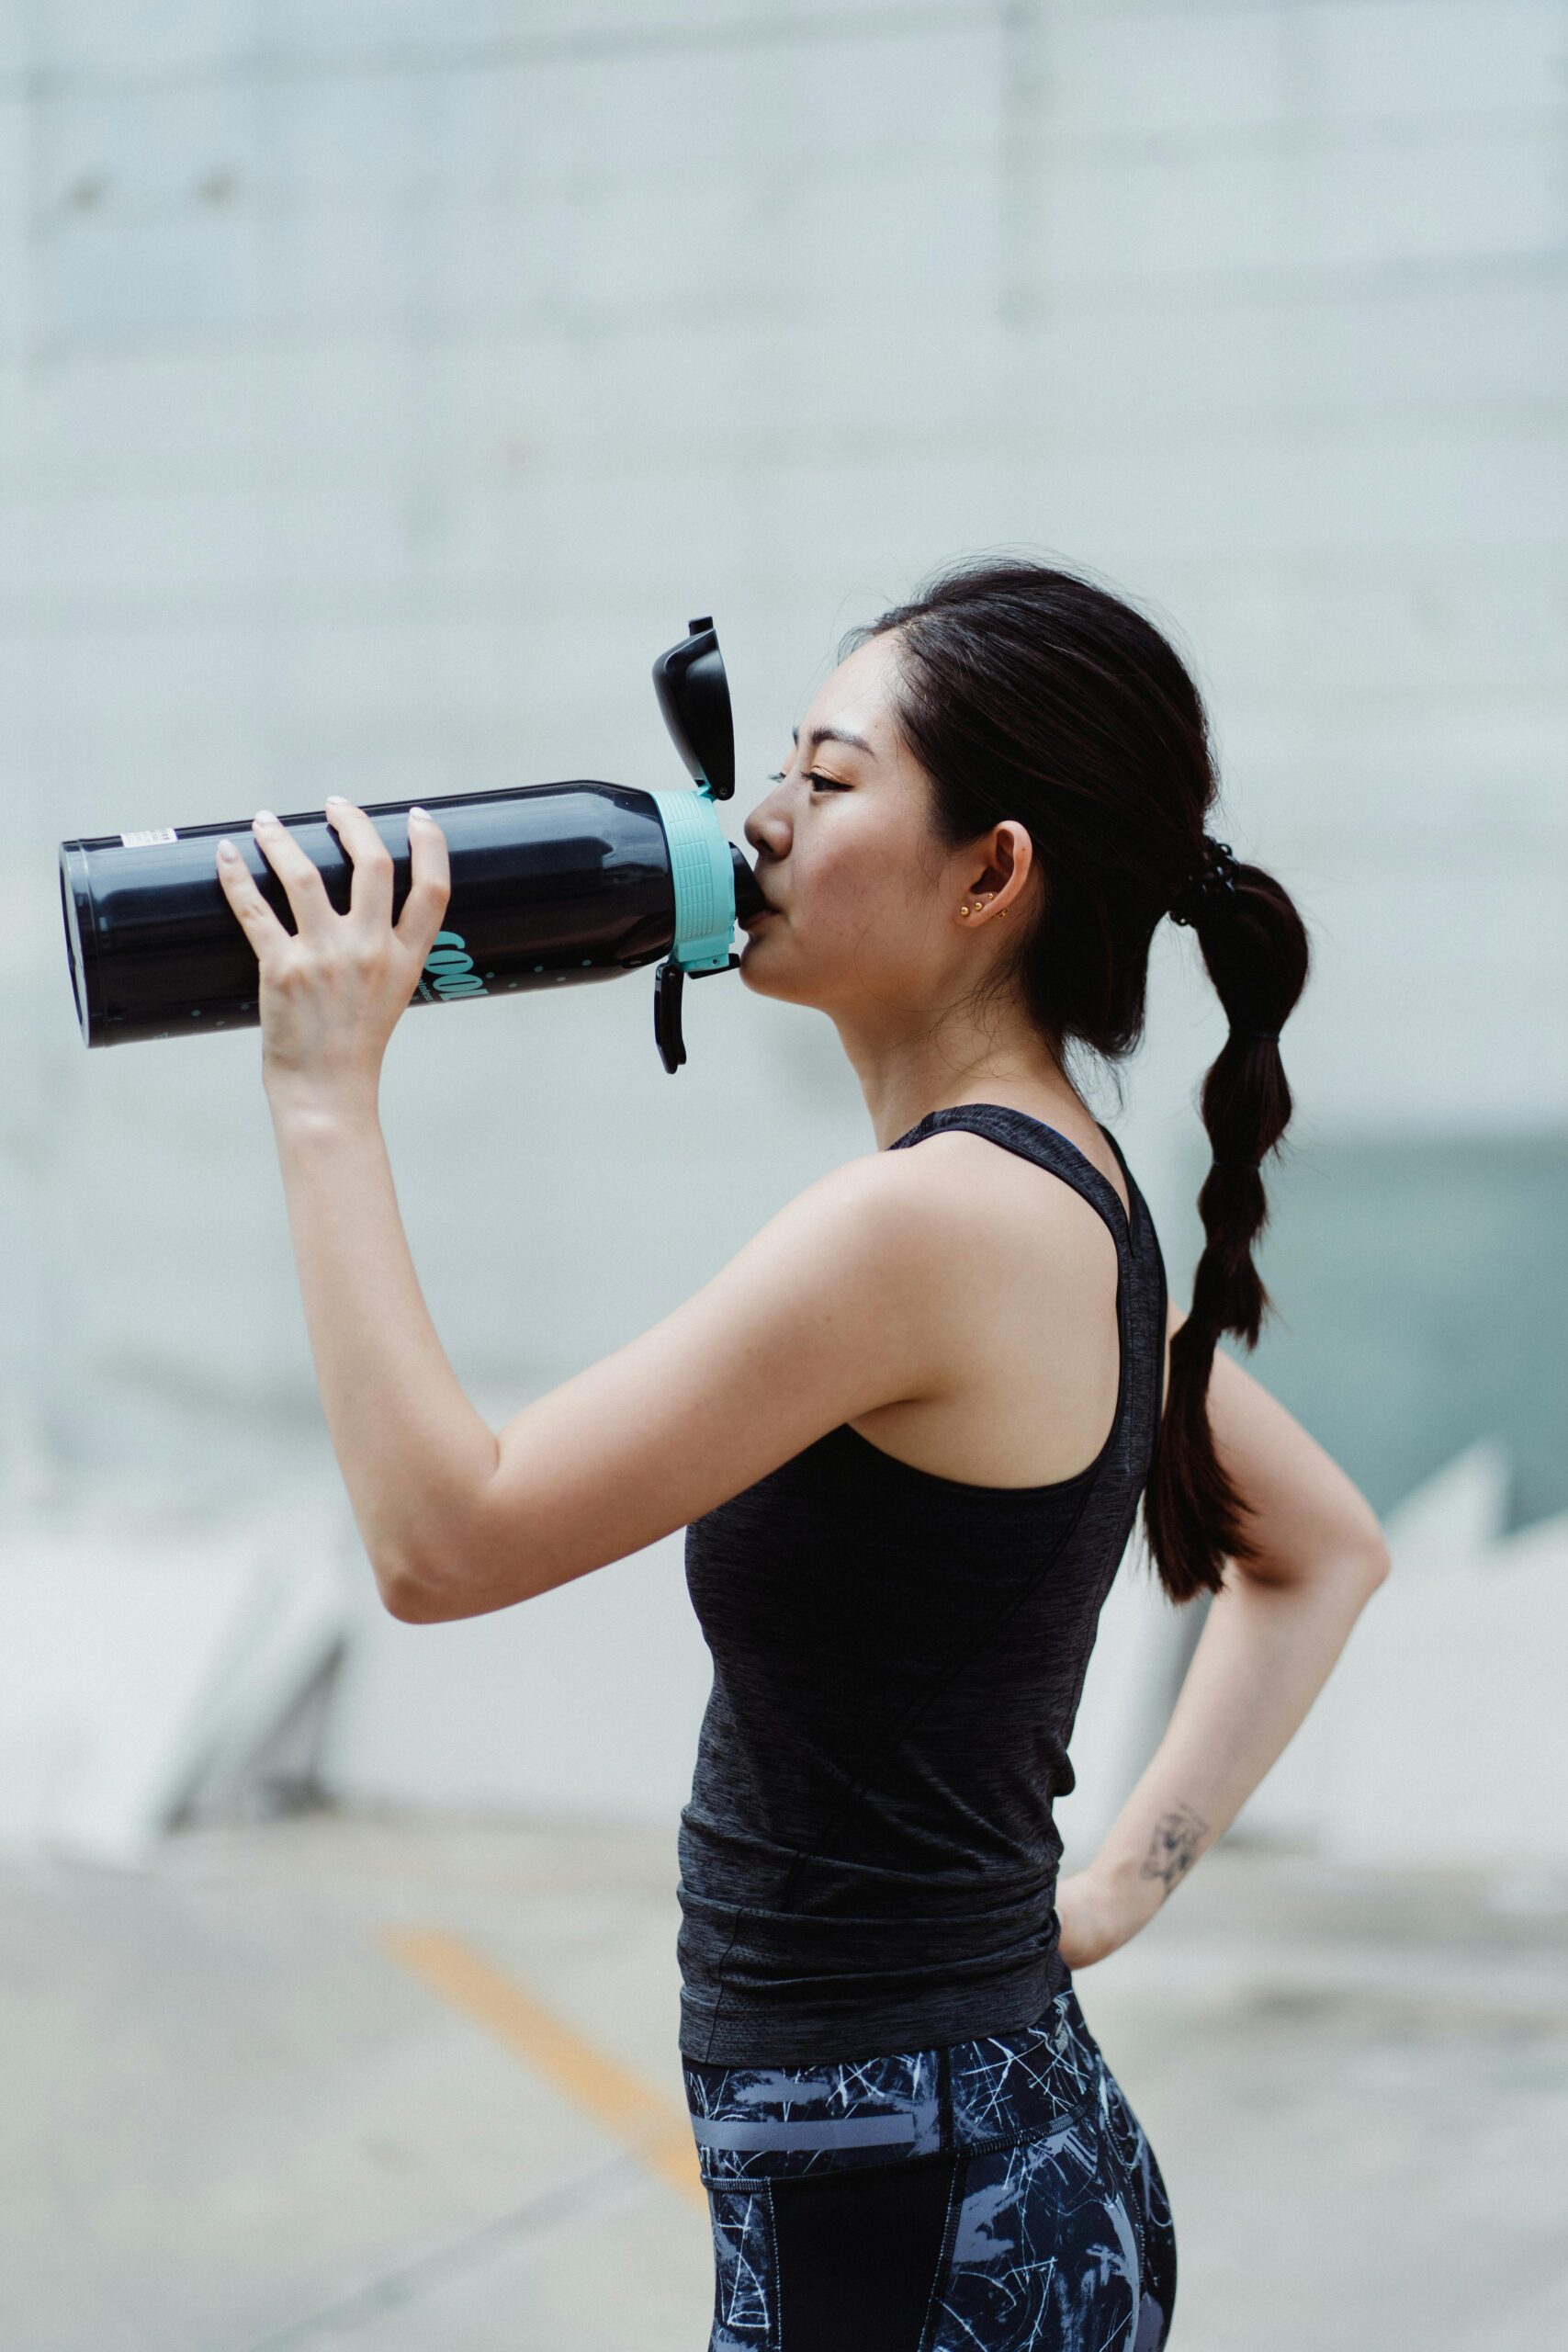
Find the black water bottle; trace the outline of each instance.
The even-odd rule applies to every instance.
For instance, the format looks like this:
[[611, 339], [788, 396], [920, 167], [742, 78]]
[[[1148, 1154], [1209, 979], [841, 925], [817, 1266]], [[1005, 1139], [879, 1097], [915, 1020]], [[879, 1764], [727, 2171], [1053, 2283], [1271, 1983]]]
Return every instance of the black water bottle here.
[[[701, 617], [653, 666], [660, 707], [697, 789], [660, 792], [585, 778], [423, 799], [449, 842], [451, 894], [412, 1003], [436, 1003], [605, 979], [655, 962], [655, 1036], [665, 1069], [672, 1074], [686, 1058], [681, 1023], [682, 980], [733, 969], [735, 926], [765, 903], [750, 864], [721, 831], [715, 804], [734, 795], [734, 741], [728, 686], [711, 617]], [[215, 842], [229, 833], [269, 904], [290, 931], [295, 927], [284, 888], [253, 839], [246, 820], [66, 841], [59, 849], [62, 908], [76, 1012], [88, 1046], [202, 1034], [259, 1022], [257, 959], [216, 877]], [[321, 873], [334, 910], [347, 912], [354, 866], [321, 810], [280, 819]], [[366, 808], [394, 861], [393, 920], [411, 886], [405, 800]]]

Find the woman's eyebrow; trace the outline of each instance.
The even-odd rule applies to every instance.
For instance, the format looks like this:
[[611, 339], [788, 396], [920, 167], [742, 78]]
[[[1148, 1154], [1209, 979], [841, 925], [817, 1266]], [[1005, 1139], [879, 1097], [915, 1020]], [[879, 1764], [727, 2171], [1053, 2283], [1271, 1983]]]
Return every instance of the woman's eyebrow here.
[[[809, 748], [814, 752], [820, 743], [826, 741], [837, 741], [857, 750], [873, 759], [876, 756], [872, 747], [864, 739], [851, 731], [829, 725], [813, 728], [809, 740]], [[798, 748], [799, 729], [797, 726], [792, 731], [793, 741]]]

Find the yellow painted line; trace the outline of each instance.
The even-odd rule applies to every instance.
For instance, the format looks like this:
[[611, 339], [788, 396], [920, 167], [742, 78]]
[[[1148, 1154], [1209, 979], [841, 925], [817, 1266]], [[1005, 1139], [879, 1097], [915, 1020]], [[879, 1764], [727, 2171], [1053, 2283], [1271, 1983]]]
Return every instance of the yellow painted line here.
[[635, 2154], [649, 2169], [706, 2214], [707, 2203], [688, 2116], [596, 2048], [459, 1939], [436, 1929], [388, 1928], [380, 1939], [392, 1955], [445, 1999], [486, 2028]]

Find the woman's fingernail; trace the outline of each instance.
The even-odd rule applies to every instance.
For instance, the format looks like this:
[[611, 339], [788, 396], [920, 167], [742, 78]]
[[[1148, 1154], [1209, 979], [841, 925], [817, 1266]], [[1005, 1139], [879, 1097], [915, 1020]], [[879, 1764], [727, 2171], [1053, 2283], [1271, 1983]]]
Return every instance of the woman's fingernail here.
[[261, 809], [256, 812], [252, 822], [259, 824], [274, 824], [278, 821], [274, 813], [267, 809]]
[[218, 855], [227, 861], [236, 860], [239, 854], [233, 841], [225, 837], [218, 843]]
[[428, 819], [428, 811], [422, 807], [415, 805], [411, 807], [408, 812], [410, 816], [423, 819]]
[[326, 796], [324, 806], [329, 807], [348, 805], [344, 796], [333, 794]]

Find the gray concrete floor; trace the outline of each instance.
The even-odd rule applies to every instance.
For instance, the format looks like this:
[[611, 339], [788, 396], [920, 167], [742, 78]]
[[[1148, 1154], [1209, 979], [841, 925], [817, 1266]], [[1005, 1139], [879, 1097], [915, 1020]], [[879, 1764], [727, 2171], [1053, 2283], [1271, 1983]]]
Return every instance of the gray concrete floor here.
[[[6, 2352], [702, 2352], [712, 2290], [705, 2214], [613, 2118], [623, 2075], [678, 2111], [673, 1833], [613, 1826], [318, 1813], [173, 1836], [142, 1875], [18, 1860], [0, 1868], [0, 2337]], [[1568, 2343], [1568, 1887], [1526, 1877], [1353, 1872], [1228, 1844], [1212, 1854], [1140, 1939], [1077, 1979], [1086, 2011], [1153, 2140], [1173, 2197], [1182, 2267], [1172, 2352], [1522, 2352]], [[483, 2021], [400, 1957], [393, 1931], [435, 1934], [581, 2038], [576, 2090], [506, 2025]]]

